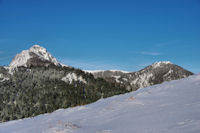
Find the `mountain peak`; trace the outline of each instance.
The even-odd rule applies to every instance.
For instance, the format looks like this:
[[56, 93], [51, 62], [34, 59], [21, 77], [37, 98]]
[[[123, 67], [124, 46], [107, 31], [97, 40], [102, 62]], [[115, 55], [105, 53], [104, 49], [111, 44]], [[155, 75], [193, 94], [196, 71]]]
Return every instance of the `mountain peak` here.
[[46, 49], [46, 48], [40, 46], [36, 44], [37, 45], [34, 45], [30, 48], [28, 50], [24, 50], [19, 54], [16, 55], [12, 61], [9, 66], [13, 68], [14, 67], [24, 66], [27, 67], [28, 65], [33, 63], [34, 60], [34, 64], [42, 65], [41, 64], [41, 63], [43, 64], [48, 62], [49, 63], [53, 63], [55, 65], [60, 65], [60, 64]]
[[36, 51], [47, 52], [46, 48], [43, 47], [36, 44], [37, 45], [34, 45], [28, 50], [32, 51]]
[[151, 66], [155, 68], [160, 67], [164, 65], [172, 64], [174, 64], [169, 61], [158, 61], [160, 62], [156, 62], [151, 65]]
[[44, 47], [37, 45], [39, 44], [36, 44], [31, 47], [33, 48], [42, 48]]

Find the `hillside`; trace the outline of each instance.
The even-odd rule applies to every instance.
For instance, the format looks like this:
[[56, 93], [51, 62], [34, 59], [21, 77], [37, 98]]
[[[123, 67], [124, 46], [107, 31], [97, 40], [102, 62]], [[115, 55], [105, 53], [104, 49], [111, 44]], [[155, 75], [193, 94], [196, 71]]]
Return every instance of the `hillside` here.
[[86, 73], [82, 70], [60, 64], [45, 48], [35, 45], [28, 50], [25, 50], [18, 54], [17, 54], [8, 67], [0, 67], [0, 122], [19, 119], [23, 118], [32, 117], [40, 114], [49, 113], [56, 110], [60, 108], [65, 108], [88, 104], [94, 102], [103, 97], [106, 98], [114, 95], [121, 94], [128, 92], [125, 87], [117, 83], [112, 83], [108, 82], [101, 78], [95, 79], [92, 74]]
[[36, 117], [24, 119], [22, 120], [12, 121], [0, 124], [0, 132], [5, 133], [67, 133], [137, 133], [200, 133], [200, 116], [199, 118], [200, 110], [200, 75], [195, 75], [184, 79], [173, 81], [163, 83], [163, 84], [151, 86], [151, 87], [140, 89], [134, 92], [112, 97], [106, 99], [102, 99], [94, 103], [88, 105], [76, 107], [75, 108], [63, 109], [58, 110], [50, 114], [41, 115]]
[[[167, 81], [183, 78], [193, 74], [193, 73], [173, 64], [164, 62], [160, 63], [156, 63], [143, 69], [138, 72], [132, 72], [134, 73], [112, 71], [104, 72], [102, 77], [77, 69], [61, 63], [44, 48], [38, 45], [35, 45], [27, 50], [24, 50], [15, 56], [8, 67], [0, 67], [0, 122], [19, 119], [36, 116], [40, 114], [49, 113], [61, 108], [75, 107], [75, 106], [88, 104], [96, 101], [100, 99], [116, 95], [122, 94], [152, 85], [161, 83]], [[110, 76], [111, 72], [111, 77], [105, 78], [104, 75]]]

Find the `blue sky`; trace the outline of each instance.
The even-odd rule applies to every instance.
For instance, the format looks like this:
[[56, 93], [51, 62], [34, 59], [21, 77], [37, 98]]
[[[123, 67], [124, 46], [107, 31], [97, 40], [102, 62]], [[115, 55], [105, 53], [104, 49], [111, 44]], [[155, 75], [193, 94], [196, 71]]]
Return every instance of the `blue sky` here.
[[196, 73], [200, 72], [200, 0], [110, 0], [0, 0], [0, 65], [8, 65], [14, 56], [22, 50], [27, 49], [33, 45], [38, 44], [46, 48], [56, 58], [63, 63], [83, 69], [95, 70], [96, 69], [120, 69], [128, 71], [136, 71], [154, 62], [168, 60], [189, 70]]

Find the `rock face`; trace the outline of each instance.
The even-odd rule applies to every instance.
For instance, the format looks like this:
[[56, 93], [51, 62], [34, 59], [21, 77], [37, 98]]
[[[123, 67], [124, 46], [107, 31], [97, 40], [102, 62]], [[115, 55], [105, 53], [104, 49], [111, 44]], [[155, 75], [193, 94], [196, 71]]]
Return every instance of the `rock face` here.
[[164, 61], [160, 62], [157, 62], [149, 66], [148, 66], [141, 70], [137, 72], [131, 72], [129, 73], [121, 71], [112, 71], [106, 70], [108, 71], [103, 71], [89, 72], [93, 74], [95, 78], [102, 78], [110, 82], [117, 82], [121, 84], [125, 85], [128, 90], [135, 90], [156, 84], [159, 84], [165, 81], [175, 80], [178, 79], [187, 77], [193, 74], [193, 73], [186, 70], [168, 61]]
[[32, 65], [35, 66], [45, 66], [43, 65], [47, 66], [51, 64], [53, 64], [57, 66], [58, 66], [62, 65], [44, 48], [38, 45], [36, 45], [32, 46], [29, 50], [24, 50], [19, 54], [16, 55], [12, 61], [9, 66], [12, 68], [15, 68], [21, 66], [27, 67]]

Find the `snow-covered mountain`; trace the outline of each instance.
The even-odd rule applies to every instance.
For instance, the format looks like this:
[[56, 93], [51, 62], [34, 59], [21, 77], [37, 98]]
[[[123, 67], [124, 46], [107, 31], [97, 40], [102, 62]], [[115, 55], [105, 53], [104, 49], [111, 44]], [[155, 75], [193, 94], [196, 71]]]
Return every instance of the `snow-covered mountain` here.
[[24, 119], [22, 120], [12, 121], [0, 124], [0, 132], [3, 133], [200, 133], [200, 116], [199, 118], [200, 111], [200, 75], [195, 75], [183, 79], [174, 81], [166, 82], [162, 84], [153, 86], [146, 88], [140, 89], [134, 92], [112, 97], [106, 99], [102, 99], [94, 103], [88, 105], [65, 109], [61, 109], [54, 112], [50, 114], [41, 115], [36, 117]]
[[[164, 61], [160, 62], [157, 62], [137, 72], [130, 72], [118, 70], [95, 71], [85, 71], [93, 74], [95, 78], [102, 78], [110, 82], [116, 82], [121, 84], [125, 86], [129, 90], [136, 90], [139, 88], [143, 88], [152, 85], [164, 82], [164, 81], [168, 81], [183, 78], [193, 74], [192, 73], [168, 61]], [[54, 65], [59, 67], [62, 66], [67, 66], [60, 63], [44, 48], [38, 45], [33, 45], [30, 49], [26, 50], [24, 50], [19, 54], [16, 55], [12, 61], [9, 66], [9, 73], [13, 73], [14, 68], [16, 68], [22, 66], [26, 67], [35, 66], [48, 66], [53, 64]], [[77, 80], [84, 81], [79, 79], [81, 79], [81, 77], [73, 76], [77, 74], [75, 74], [70, 75], [66, 76], [64, 80], [62, 81], [66, 81], [70, 82], [70, 80]]]
[[33, 116], [54, 111], [60, 108], [67, 108], [91, 103], [99, 99], [125, 93], [152, 85], [159, 84], [163, 82], [186, 77], [193, 74], [192, 73], [180, 67], [169, 62], [157, 62], [137, 72], [128, 72], [117, 70], [102, 71], [89, 73], [75, 68], [66, 66], [60, 63], [44, 48], [38, 45], [35, 45], [27, 50], [23, 51], [15, 57], [8, 67], [0, 67], [0, 122], [19, 119]]
[[12, 68], [15, 68], [20, 66], [24, 66], [26, 67], [32, 65], [48, 65], [52, 63], [53, 64], [57, 66], [58, 66], [62, 65], [44, 48], [38, 45], [35, 45], [33, 46], [29, 49], [28, 50], [24, 50], [19, 54], [16, 55], [12, 61], [9, 66]]
[[60, 63], [44, 48], [35, 44], [34, 46], [27, 50], [22, 51], [19, 55], [18, 53], [8, 67], [0, 66], [0, 122], [2, 122], [35, 116], [40, 114], [49, 113], [56, 110], [60, 108], [65, 108], [72, 107], [80, 105], [88, 104], [96, 101], [102, 97], [109, 97], [114, 95], [121, 94], [128, 92], [125, 88], [113, 83], [100, 79], [95, 79], [94, 76], [79, 69], [67, 66]]
[[118, 70], [114, 71], [113, 70], [99, 71], [85, 71], [93, 74], [95, 78], [102, 78], [106, 80], [112, 82], [116, 82], [124, 85], [128, 88], [127, 89], [135, 90], [139, 88], [142, 88], [156, 84], [163, 83], [161, 82], [168, 81], [182, 78], [189, 77], [187, 76], [194, 74], [168, 61], [160, 61], [162, 62], [157, 62], [152, 64], [137, 72], [126, 72]]

